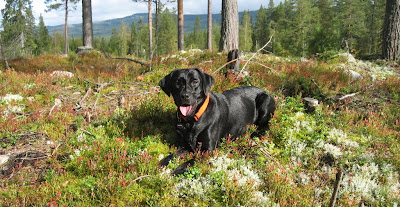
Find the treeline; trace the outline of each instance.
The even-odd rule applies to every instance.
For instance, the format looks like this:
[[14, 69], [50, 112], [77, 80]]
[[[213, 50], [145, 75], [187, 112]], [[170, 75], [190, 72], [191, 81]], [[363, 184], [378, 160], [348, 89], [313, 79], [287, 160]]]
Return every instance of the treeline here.
[[[248, 52], [255, 51], [264, 46], [272, 37], [270, 44], [262, 51], [266, 53], [273, 53], [277, 55], [308, 56], [319, 54], [348, 50], [352, 53], [359, 56], [380, 55], [382, 48], [382, 31], [385, 13], [385, 0], [286, 0], [277, 6], [270, 0], [267, 7], [261, 6], [255, 16], [246, 10], [240, 20], [240, 50]], [[5, 29], [2, 33], [3, 43], [8, 48], [20, 48], [11, 50], [6, 48], [10, 56], [32, 54], [37, 55], [45, 53], [62, 53], [64, 49], [64, 43], [63, 34], [55, 33], [50, 37], [42, 18], [38, 26], [32, 25], [33, 20], [22, 22], [25, 24], [29, 23], [31, 29], [21, 34], [16, 35]], [[110, 37], [95, 37], [94, 48], [115, 55], [121, 56], [129, 54], [139, 57], [148, 58], [148, 25], [141, 21], [127, 25], [123, 23], [114, 29]], [[176, 11], [172, 11], [167, 8], [161, 8], [157, 14], [153, 23], [154, 33], [154, 55], [163, 55], [177, 50], [177, 20]], [[193, 31], [185, 34], [185, 49], [207, 49], [206, 28], [202, 28], [198, 17], [193, 27]], [[220, 27], [215, 21], [212, 30], [213, 48], [217, 49], [220, 36]], [[82, 45], [82, 37], [70, 37], [69, 42], [70, 51], [75, 51], [78, 46]], [[24, 44], [20, 44], [22, 37], [26, 39]], [[5, 14], [3, 10], [3, 26]]]

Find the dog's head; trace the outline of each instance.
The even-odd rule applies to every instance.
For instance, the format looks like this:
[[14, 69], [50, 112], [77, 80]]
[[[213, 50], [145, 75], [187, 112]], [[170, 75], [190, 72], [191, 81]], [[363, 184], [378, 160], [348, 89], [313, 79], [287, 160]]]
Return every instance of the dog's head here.
[[160, 79], [159, 85], [164, 92], [169, 96], [172, 95], [176, 104], [183, 115], [185, 116], [194, 114], [196, 109], [205, 99], [214, 81], [213, 77], [203, 72], [198, 69], [179, 69], [175, 70], [161, 80]]

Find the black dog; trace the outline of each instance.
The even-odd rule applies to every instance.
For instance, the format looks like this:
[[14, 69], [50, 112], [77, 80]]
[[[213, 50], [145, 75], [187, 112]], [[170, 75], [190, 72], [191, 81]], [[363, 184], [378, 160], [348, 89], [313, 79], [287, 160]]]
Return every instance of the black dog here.
[[[176, 130], [182, 147], [190, 151], [194, 151], [198, 150], [205, 151], [212, 151], [217, 147], [223, 137], [229, 136], [234, 139], [245, 133], [247, 125], [254, 124], [258, 126], [258, 130], [264, 130], [268, 128], [268, 123], [276, 109], [274, 100], [268, 93], [261, 89], [255, 87], [247, 86], [238, 87], [231, 90], [226, 91], [221, 94], [209, 92], [214, 81], [213, 77], [197, 69], [180, 69], [175, 70], [165, 77], [159, 82], [159, 86], [168, 96], [172, 95], [175, 103], [178, 108], [177, 114], [178, 122], [176, 126]], [[164, 161], [168, 162], [172, 157]]]

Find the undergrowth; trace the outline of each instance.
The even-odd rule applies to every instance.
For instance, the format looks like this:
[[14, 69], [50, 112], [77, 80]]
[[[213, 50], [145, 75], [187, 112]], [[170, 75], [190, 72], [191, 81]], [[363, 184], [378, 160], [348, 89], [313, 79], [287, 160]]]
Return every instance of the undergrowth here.
[[[39, 151], [46, 155], [36, 159], [28, 164], [21, 159], [7, 171], [0, 165], [0, 206], [328, 206], [334, 187], [336, 173], [340, 170], [344, 172], [337, 201], [337, 206], [396, 206], [400, 201], [399, 170], [400, 166], [399, 145], [399, 77], [392, 76], [373, 82], [367, 79], [351, 82], [347, 74], [340, 69], [319, 61], [304, 62], [278, 61], [277, 57], [259, 54], [256, 60], [247, 65], [248, 77], [238, 79], [234, 74], [226, 73], [216, 70], [226, 62], [225, 54], [210, 52], [189, 51], [156, 58], [151, 71], [134, 63], [118, 60], [104, 59], [98, 56], [83, 56], [63, 57], [52, 55], [10, 61], [13, 68], [0, 72], [0, 155], [29, 151]], [[175, 69], [197, 67], [214, 76], [215, 83], [211, 90], [215, 92], [221, 92], [236, 86], [251, 84], [269, 91], [275, 98], [277, 108], [269, 130], [257, 137], [250, 138], [256, 128], [250, 125], [246, 134], [234, 141], [226, 137], [216, 151], [205, 153], [187, 153], [174, 159], [167, 167], [160, 167], [157, 162], [177, 149], [174, 128], [176, 107], [171, 99], [156, 87], [160, 79]], [[170, 172], [193, 156], [197, 161], [182, 176], [172, 176]], [[321, 101], [314, 112], [307, 112], [303, 97], [312, 97]], [[69, 78], [50, 75], [56, 70], [69, 71], [75, 75]], [[347, 94], [360, 92], [349, 98], [337, 99]]]

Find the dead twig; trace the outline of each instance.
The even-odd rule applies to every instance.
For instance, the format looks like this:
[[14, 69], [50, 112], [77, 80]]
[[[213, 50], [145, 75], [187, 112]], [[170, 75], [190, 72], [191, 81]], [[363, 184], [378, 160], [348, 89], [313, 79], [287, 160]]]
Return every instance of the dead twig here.
[[343, 171], [340, 169], [339, 169], [336, 175], [336, 179], [334, 189], [332, 196], [330, 200], [329, 207], [334, 207], [336, 203], [337, 197], [339, 190], [341, 179], [342, 181]]
[[275, 158], [268, 152], [264, 149], [260, 149], [261, 152], [269, 158], [274, 161], [281, 170], [282, 171], [286, 173], [287, 173], [287, 172]]
[[246, 67], [249, 62], [250, 61], [261, 51], [267, 46], [271, 43], [273, 36], [272, 34], [269, 40], [264, 46], [254, 53], [252, 57], [248, 60], [247, 60], [245, 64], [241, 70], [240, 73], [244, 72], [242, 71], [245, 70]]
[[239, 60], [242, 60], [240, 59], [234, 59], [226, 63], [222, 66], [213, 72], [212, 74], [214, 74], [220, 70], [225, 67], [229, 64], [235, 62]]
[[277, 74], [279, 73], [274, 69], [259, 62], [255, 61], [250, 61], [249, 59], [249, 62], [255, 63], [268, 69]]
[[92, 89], [93, 88], [89, 87], [85, 94], [76, 105], [75, 110], [76, 108], [76, 110], [81, 108], [82, 104], [92, 91]]
[[141, 61], [130, 58], [120, 57], [116, 57], [111, 59], [124, 60], [126, 60], [134, 62], [139, 64], [143, 66], [148, 66], [150, 65]]
[[144, 178], [150, 177], [154, 177], [150, 175], [143, 175], [145, 176], [141, 176], [131, 181], [131, 183], [133, 183], [140, 180]]
[[354, 93], [345, 95], [338, 99], [339, 100], [341, 101], [342, 100], [355, 96], [359, 94], [360, 93], [362, 92], [358, 92]]

